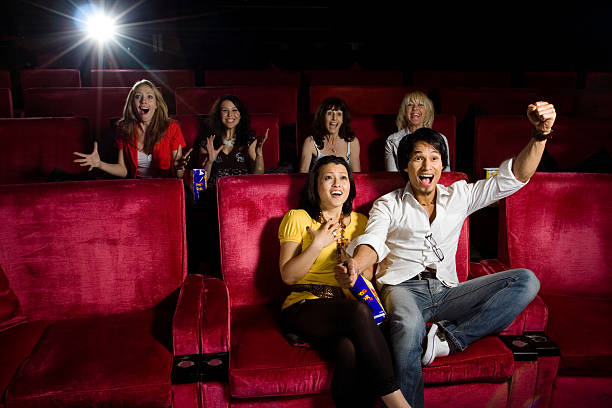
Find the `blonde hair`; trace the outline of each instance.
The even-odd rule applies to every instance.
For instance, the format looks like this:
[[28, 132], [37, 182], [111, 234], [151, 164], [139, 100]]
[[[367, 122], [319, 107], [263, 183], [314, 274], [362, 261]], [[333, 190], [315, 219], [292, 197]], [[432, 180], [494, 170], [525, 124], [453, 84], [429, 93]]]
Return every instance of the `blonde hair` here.
[[430, 128], [432, 127], [434, 119], [434, 109], [433, 104], [426, 94], [420, 91], [414, 91], [405, 95], [401, 104], [396, 121], [396, 124], [399, 131], [408, 127], [409, 121], [406, 112], [408, 104], [411, 103], [415, 104], [422, 103], [425, 107], [426, 111], [423, 123], [423, 127]]
[[144, 79], [135, 83], [127, 96], [123, 111], [123, 115], [118, 124], [122, 133], [121, 136], [128, 144], [134, 145], [134, 140], [133, 135], [141, 121], [134, 105], [135, 94], [137, 89], [141, 86], [146, 85], [152, 89], [156, 100], [156, 109], [150, 124], [147, 128], [144, 138], [143, 152], [147, 154], [151, 154], [155, 145], [160, 141], [167, 130], [169, 126], [170, 120], [168, 114], [168, 108], [161, 93], [152, 82]]

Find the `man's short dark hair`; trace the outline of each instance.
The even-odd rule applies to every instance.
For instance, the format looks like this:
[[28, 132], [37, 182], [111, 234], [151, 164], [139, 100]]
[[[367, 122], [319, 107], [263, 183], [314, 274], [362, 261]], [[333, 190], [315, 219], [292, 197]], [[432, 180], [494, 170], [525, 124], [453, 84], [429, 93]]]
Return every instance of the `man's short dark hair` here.
[[407, 135], [402, 138], [399, 144], [397, 154], [399, 170], [403, 178], [407, 181], [409, 181], [408, 174], [403, 170], [407, 168], [412, 153], [417, 142], [424, 142], [429, 144], [440, 153], [443, 166], [444, 167], [448, 166], [447, 153], [447, 148], [443, 136], [439, 133], [429, 128], [421, 128]]

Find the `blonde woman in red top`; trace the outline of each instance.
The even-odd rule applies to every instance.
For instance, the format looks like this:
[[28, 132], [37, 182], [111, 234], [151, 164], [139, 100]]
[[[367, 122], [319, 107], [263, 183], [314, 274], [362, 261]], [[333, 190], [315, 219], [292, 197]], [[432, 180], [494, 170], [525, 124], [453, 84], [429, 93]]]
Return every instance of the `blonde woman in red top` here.
[[116, 142], [118, 150], [118, 156], [117, 163], [108, 163], [101, 160], [98, 151], [97, 142], [94, 142], [94, 151], [90, 154], [74, 152], [80, 158], [74, 160], [82, 166], [89, 166], [89, 170], [98, 168], [107, 173], [121, 178], [183, 177], [188, 159], [192, 150], [183, 153], [185, 142], [179, 125], [168, 117], [168, 108], [159, 90], [149, 80], [142, 80], [135, 83], [128, 95], [123, 111], [123, 115], [117, 124], [117, 133]]

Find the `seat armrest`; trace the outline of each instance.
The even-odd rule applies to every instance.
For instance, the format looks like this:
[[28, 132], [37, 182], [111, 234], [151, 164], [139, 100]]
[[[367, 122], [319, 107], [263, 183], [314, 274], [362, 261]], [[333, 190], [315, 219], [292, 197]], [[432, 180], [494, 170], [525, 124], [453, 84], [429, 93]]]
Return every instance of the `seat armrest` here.
[[173, 352], [174, 356], [200, 354], [200, 328], [201, 316], [203, 309], [203, 275], [192, 274], [187, 276], [180, 291], [178, 300], [172, 323], [172, 336]]
[[203, 304], [204, 308], [201, 319], [201, 353], [204, 354], [229, 352], [230, 346], [230, 302], [228, 289], [224, 281], [216, 278], [206, 277], [204, 280], [204, 299]]
[[511, 269], [510, 268], [510, 267], [504, 264], [504, 263], [497, 259], [491, 259], [487, 260], [484, 260], [480, 262], [484, 267], [491, 271], [491, 273], [499, 272], [507, 270]]

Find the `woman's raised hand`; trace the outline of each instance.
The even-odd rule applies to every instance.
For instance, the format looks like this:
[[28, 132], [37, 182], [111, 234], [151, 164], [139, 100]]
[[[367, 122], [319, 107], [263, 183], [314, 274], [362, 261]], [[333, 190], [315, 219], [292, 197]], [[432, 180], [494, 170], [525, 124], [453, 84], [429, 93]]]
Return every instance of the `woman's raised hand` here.
[[98, 168], [101, 166], [101, 162], [100, 157], [98, 151], [98, 146], [97, 142], [94, 142], [94, 148], [92, 153], [90, 154], [81, 153], [77, 152], [73, 152], [76, 156], [82, 157], [79, 159], [75, 159], [74, 162], [79, 164], [81, 167], [85, 166], [89, 166], [88, 172], [94, 168]]
[[322, 223], [320, 228], [317, 230], [307, 227], [307, 231], [309, 232], [313, 239], [312, 245], [314, 245], [321, 250], [335, 241], [339, 232], [339, 223], [327, 220]]
[[180, 145], [173, 163], [177, 178], [182, 178], [183, 176], [192, 152], [194, 148], [190, 148], [186, 153], [182, 154], [182, 148]]
[[214, 143], [215, 135], [212, 135], [207, 138], [206, 145], [206, 149], [208, 156], [208, 161], [212, 163], [213, 162], [215, 161], [218, 155], [222, 149], [223, 148], [223, 144], [222, 143], [218, 149], [214, 149]]
[[268, 128], [263, 136], [257, 136], [256, 151], [256, 155], [263, 155], [263, 146], [267, 139], [269, 134], [269, 128]]

